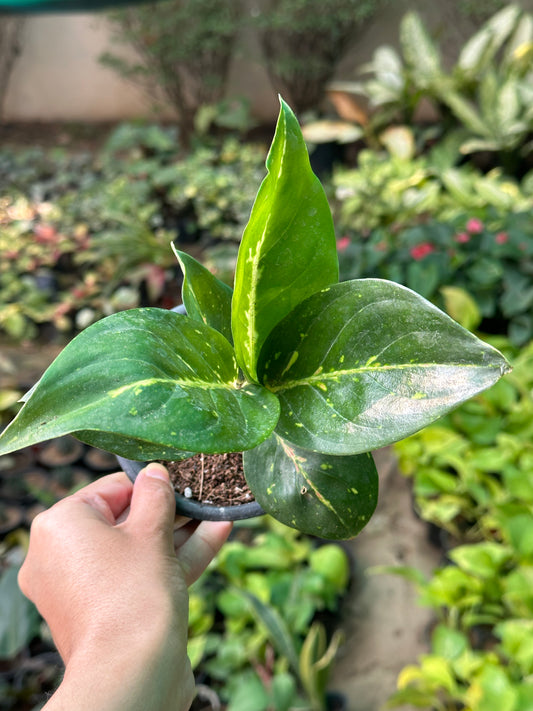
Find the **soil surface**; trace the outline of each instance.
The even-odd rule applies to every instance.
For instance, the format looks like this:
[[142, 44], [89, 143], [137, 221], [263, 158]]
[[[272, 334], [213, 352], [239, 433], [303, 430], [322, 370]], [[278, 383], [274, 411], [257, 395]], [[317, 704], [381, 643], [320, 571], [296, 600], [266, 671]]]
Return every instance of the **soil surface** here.
[[[176, 491], [187, 498], [194, 499], [203, 503], [220, 506], [237, 505], [252, 502], [253, 496], [244, 477], [242, 458], [242, 453], [225, 453], [212, 455], [199, 454], [181, 461], [165, 462]], [[224, 472], [222, 480], [219, 472]]]

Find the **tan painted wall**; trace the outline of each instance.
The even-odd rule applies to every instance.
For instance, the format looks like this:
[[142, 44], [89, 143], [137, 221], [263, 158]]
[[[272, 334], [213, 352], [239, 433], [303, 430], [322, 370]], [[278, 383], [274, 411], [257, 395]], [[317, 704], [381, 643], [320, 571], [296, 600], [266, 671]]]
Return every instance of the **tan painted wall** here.
[[98, 63], [98, 57], [108, 46], [108, 34], [104, 15], [77, 14], [28, 16], [25, 22], [20, 42], [21, 52], [13, 70], [4, 102], [4, 120], [50, 121], [55, 120], [105, 120], [139, 115], [146, 112], [149, 107], [139, 90]]
[[[21, 53], [15, 64], [4, 101], [3, 121], [102, 121], [149, 115], [151, 110], [150, 103], [138, 89], [98, 63], [98, 56], [111, 45], [105, 14], [60, 14], [56, 15], [31, 15], [26, 19], [21, 38]], [[453, 59], [464, 41], [473, 32], [473, 27], [458, 13], [456, 0], [390, 0], [386, 10], [381, 12], [358, 37], [354, 49], [339, 68], [339, 78], [353, 78], [357, 67], [370, 58], [375, 47], [384, 43], [396, 44], [398, 24], [405, 11], [410, 8], [418, 10], [439, 36], [446, 54]], [[251, 100], [253, 112], [260, 119], [272, 119], [277, 111], [276, 89], [271, 85], [261, 65], [261, 55], [252, 36], [243, 39], [244, 55], [235, 61], [231, 72], [229, 94], [246, 95]], [[533, 0], [522, 0], [522, 6], [533, 12]]]

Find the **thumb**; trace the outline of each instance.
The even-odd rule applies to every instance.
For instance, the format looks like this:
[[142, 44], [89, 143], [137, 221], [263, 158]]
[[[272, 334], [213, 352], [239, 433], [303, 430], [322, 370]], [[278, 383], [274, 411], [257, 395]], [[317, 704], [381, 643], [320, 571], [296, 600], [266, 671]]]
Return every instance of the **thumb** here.
[[173, 528], [175, 513], [175, 501], [174, 490], [171, 484], [167, 470], [163, 465], [156, 463], [150, 463], [140, 471], [135, 481], [130, 505], [130, 509], [126, 523], [128, 527], [143, 538], [152, 537], [160, 538], [164, 545], [169, 547], [173, 554]]

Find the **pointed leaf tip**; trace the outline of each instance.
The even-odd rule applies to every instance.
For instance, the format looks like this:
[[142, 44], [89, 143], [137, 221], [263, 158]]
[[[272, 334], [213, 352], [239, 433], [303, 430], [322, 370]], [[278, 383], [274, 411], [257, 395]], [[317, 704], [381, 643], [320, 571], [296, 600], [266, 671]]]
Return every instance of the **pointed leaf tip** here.
[[235, 276], [235, 286], [232, 304], [232, 329], [238, 363], [249, 380], [257, 382], [257, 362], [262, 345], [272, 328], [299, 303], [316, 291], [338, 281], [338, 262], [333, 222], [327, 198], [320, 182], [312, 171], [306, 146], [296, 117], [288, 105], [280, 97], [281, 107], [275, 134], [266, 164], [268, 172], [258, 192], [247, 227], [244, 232], [239, 251]]

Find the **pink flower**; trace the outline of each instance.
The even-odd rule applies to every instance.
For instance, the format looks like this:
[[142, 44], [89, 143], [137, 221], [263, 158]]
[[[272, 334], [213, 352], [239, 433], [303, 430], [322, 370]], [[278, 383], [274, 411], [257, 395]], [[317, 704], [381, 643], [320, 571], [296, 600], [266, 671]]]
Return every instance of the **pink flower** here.
[[504, 244], [508, 242], [509, 237], [507, 233], [505, 232], [500, 232], [495, 235], [495, 242], [498, 244]]
[[425, 242], [419, 244], [415, 246], [410, 249], [410, 253], [413, 258], [418, 261], [421, 260], [431, 253], [435, 251], [435, 247], [429, 242]]
[[470, 235], [465, 232], [461, 232], [461, 233], [456, 234], [455, 238], [454, 238], [456, 242], [461, 243], [465, 243], [469, 242], [471, 238]]
[[478, 234], [482, 232], [484, 227], [483, 222], [476, 218], [472, 218], [468, 220], [466, 225], [466, 229], [469, 233], [474, 234]]
[[349, 247], [350, 243], [350, 239], [348, 236], [344, 236], [339, 239], [338, 239], [336, 243], [338, 252], [342, 252], [344, 251]]
[[58, 236], [55, 228], [47, 224], [43, 224], [39, 223], [34, 226], [34, 234], [37, 242], [45, 244], [52, 242], [57, 242]]

